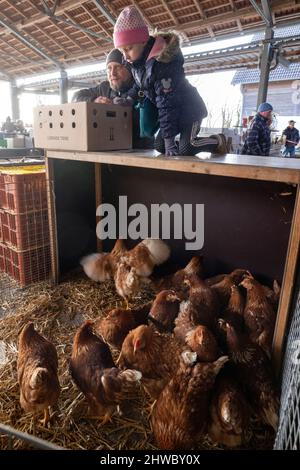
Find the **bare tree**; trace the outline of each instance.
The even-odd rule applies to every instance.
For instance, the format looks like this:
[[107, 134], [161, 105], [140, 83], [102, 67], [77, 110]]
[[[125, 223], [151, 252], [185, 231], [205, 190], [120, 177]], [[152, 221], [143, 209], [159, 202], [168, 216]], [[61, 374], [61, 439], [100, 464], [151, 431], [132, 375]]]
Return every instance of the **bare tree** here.
[[213, 119], [213, 115], [211, 109], [209, 109], [208, 112], [206, 119], [206, 123], [205, 127], [210, 128], [214, 127], [212, 126], [213, 122], [212, 123]]
[[241, 125], [241, 121], [242, 105], [241, 100], [240, 100], [237, 105], [236, 110], [236, 127], [240, 126]]
[[221, 111], [221, 116], [222, 124], [222, 128], [228, 128], [232, 127], [234, 112], [234, 111], [231, 106], [226, 103], [222, 106]]

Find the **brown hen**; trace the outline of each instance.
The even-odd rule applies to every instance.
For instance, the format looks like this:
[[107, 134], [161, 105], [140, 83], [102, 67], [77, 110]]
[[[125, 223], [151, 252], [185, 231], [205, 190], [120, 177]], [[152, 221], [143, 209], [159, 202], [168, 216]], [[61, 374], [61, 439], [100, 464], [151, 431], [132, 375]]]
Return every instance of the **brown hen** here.
[[225, 310], [222, 315], [225, 320], [232, 325], [239, 331], [242, 331], [244, 327], [244, 315], [245, 301], [243, 296], [238, 286], [232, 284], [231, 288], [231, 292], [227, 308]]
[[189, 297], [188, 300], [181, 302], [179, 314], [175, 321], [175, 325], [174, 332], [175, 336], [183, 342], [184, 342], [187, 334], [198, 325], [203, 325], [213, 329], [215, 324], [216, 317], [219, 311], [219, 303], [218, 298], [211, 288], [206, 285], [205, 282], [196, 276], [193, 276], [185, 281], [190, 287]]
[[234, 284], [239, 284], [245, 276], [247, 276], [251, 275], [249, 271], [244, 269], [240, 269], [238, 268], [233, 271], [229, 274], [221, 274], [205, 279], [205, 283], [210, 287], [220, 282], [225, 278], [230, 275], [232, 282], [233, 280]]
[[166, 243], [159, 239], [146, 239], [141, 242], [131, 250], [126, 252], [119, 260], [114, 276], [115, 284], [118, 294], [126, 300], [136, 294], [140, 289], [142, 283], [152, 282], [148, 278], [152, 273], [155, 265], [157, 266], [167, 261], [170, 255], [170, 249]]
[[244, 440], [244, 437], [249, 425], [249, 406], [243, 394], [235, 380], [231, 377], [226, 375], [226, 369], [221, 377], [217, 377], [216, 386], [213, 392], [213, 397], [210, 408], [210, 414], [209, 435], [213, 442], [224, 445], [231, 448], [241, 446]]
[[214, 385], [215, 379], [220, 370], [228, 360], [228, 357], [224, 356], [212, 363], [198, 363], [194, 364], [196, 354], [183, 352], [183, 356], [184, 360], [181, 361], [179, 369], [163, 390], [154, 406], [151, 418], [152, 427], [155, 439], [159, 449], [166, 450], [192, 450], [197, 445], [197, 441], [206, 430], [208, 415], [210, 392]]
[[96, 282], [103, 282], [112, 279], [116, 270], [119, 261], [121, 257], [127, 250], [123, 240], [117, 240], [113, 249], [111, 253], [94, 253], [87, 256], [81, 259], [80, 263], [83, 267], [84, 271], [89, 278]]
[[276, 318], [276, 314], [271, 304], [267, 298], [264, 290], [261, 284], [252, 277], [247, 277], [240, 283], [247, 291], [247, 296], [244, 314], [244, 319], [246, 327], [252, 341], [256, 342], [266, 353], [270, 359], [271, 355], [272, 341]]
[[276, 312], [278, 307], [280, 296], [281, 288], [279, 283], [275, 280], [273, 282], [273, 289], [269, 288], [268, 286], [262, 285], [263, 290], [265, 295], [275, 311]]
[[142, 306], [132, 309], [128, 309], [118, 308], [111, 310], [107, 316], [96, 323], [95, 328], [96, 332], [100, 334], [107, 343], [119, 349], [121, 348], [124, 340], [128, 333], [133, 329], [142, 324], [147, 324], [148, 315], [152, 304], [152, 301]]
[[229, 274], [224, 276], [223, 279], [216, 283], [211, 286], [212, 290], [217, 294], [220, 302], [223, 308], [227, 307], [231, 294], [231, 289], [233, 285], [239, 284], [244, 277], [251, 274], [246, 270], [241, 269], [237, 269]]
[[159, 292], [154, 300], [149, 314], [149, 318], [155, 325], [164, 330], [171, 332], [174, 328], [174, 321], [178, 314], [179, 310], [180, 303], [180, 299], [176, 293], [172, 290], [164, 290]]
[[257, 413], [263, 421], [273, 427], [274, 431], [277, 431], [279, 404], [279, 399], [277, 389], [274, 378], [269, 359], [261, 348], [250, 340], [247, 335], [235, 331], [234, 327], [222, 320], [220, 320], [226, 335], [227, 344], [231, 360], [235, 363], [239, 378], [247, 391], [252, 404]]
[[198, 360], [202, 362], [212, 362], [217, 359], [219, 350], [217, 342], [212, 332], [206, 327], [202, 325], [199, 325], [188, 333], [187, 334], [185, 340], [186, 344], [190, 347], [191, 350], [197, 353]]
[[168, 335], [160, 333], [150, 326], [141, 325], [128, 334], [123, 343], [120, 355], [118, 361], [119, 366], [125, 368], [129, 367], [138, 370], [142, 373], [142, 384], [149, 395], [153, 398], [157, 398], [170, 379], [177, 370], [179, 365], [181, 352], [187, 348], [181, 345], [172, 337]]
[[141, 373], [137, 371], [133, 370], [120, 371], [115, 365], [108, 345], [99, 337], [94, 334], [92, 328], [94, 323], [90, 321], [86, 321], [77, 331], [74, 338], [70, 367], [71, 375], [75, 383], [85, 396], [89, 405], [89, 415], [94, 416], [103, 417], [103, 423], [111, 420], [111, 416], [121, 403], [121, 402], [127, 398], [128, 392], [141, 380]]
[[27, 412], [38, 413], [44, 410], [44, 419], [43, 424], [46, 425], [49, 420], [49, 407], [57, 404], [60, 392], [60, 387], [58, 377], [58, 360], [55, 346], [36, 331], [33, 323], [28, 323], [22, 330], [19, 337], [19, 341], [17, 367], [18, 379], [20, 390], [20, 403], [23, 409]]
[[194, 256], [184, 268], [156, 282], [155, 284], [158, 291], [163, 290], [167, 290], [171, 289], [175, 291], [178, 296], [183, 299], [187, 297], [189, 291], [189, 287], [184, 281], [195, 275], [201, 278], [203, 277], [203, 256]]

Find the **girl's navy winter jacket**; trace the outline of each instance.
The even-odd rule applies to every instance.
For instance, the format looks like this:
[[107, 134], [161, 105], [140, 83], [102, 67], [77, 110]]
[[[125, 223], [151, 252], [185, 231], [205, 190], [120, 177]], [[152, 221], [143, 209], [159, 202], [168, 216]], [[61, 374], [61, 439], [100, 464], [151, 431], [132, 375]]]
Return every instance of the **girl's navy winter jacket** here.
[[165, 34], [161, 33], [155, 37], [151, 37], [146, 45], [141, 58], [131, 64], [131, 70], [135, 81], [135, 85], [127, 94], [136, 101], [139, 91], [143, 91], [144, 95], [158, 108], [160, 127], [163, 138], [170, 138], [174, 137], [192, 123], [196, 121], [200, 121], [207, 116], [207, 109], [202, 99], [196, 89], [186, 79], [183, 66], [184, 60], [180, 47], [179, 38], [175, 33], [169, 33]]

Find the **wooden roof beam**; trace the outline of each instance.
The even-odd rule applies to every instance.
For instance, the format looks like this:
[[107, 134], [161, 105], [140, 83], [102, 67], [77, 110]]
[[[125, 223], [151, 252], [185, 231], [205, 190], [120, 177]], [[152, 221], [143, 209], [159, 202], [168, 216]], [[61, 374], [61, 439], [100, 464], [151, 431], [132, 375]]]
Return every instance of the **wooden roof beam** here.
[[160, 0], [162, 4], [167, 11], [176, 26], [180, 23], [179, 22], [175, 15], [174, 15], [172, 11], [165, 0]]
[[[38, 24], [34, 26], [43, 34], [48, 38], [48, 40], [52, 41], [57, 47], [63, 51], [63, 52], [68, 53], [68, 51], [63, 47], [61, 43], [58, 42], [55, 38], [50, 35], [43, 29], [42, 29]], [[27, 0], [34, 9], [39, 12], [41, 11], [39, 9], [32, 0]], [[22, 11], [18, 8], [19, 13], [23, 15], [25, 18], [25, 16]], [[11, 5], [16, 9], [17, 9], [16, 5]], [[6, 0], [10, 2], [11, 4], [11, 0]]]
[[[23, 18], [27, 18], [26, 17], [23, 12], [18, 6], [14, 4], [12, 0], [6, 0], [8, 4], [18, 12]], [[49, 39], [55, 43], [58, 48], [66, 52], [63, 48], [62, 46], [46, 33], [38, 26], [36, 26], [37, 29]], [[30, 33], [29, 34], [27, 30], [25, 34], [35, 40], [38, 44], [40, 42], [42, 47], [49, 53], [52, 54], [52, 51], [48, 49], [48, 47], [43, 43], [38, 40]], [[8, 19], [11, 23], [11, 19], [9, 18]], [[6, 17], [8, 16], [6, 15], [5, 15]]]
[[61, 43], [60, 43], [53, 37], [38, 25], [35, 25], [35, 26], [39, 31], [40, 33], [45, 35], [48, 39], [48, 40], [53, 42], [56, 46], [66, 54], [70, 53], [63, 47]]
[[[47, 18], [44, 13], [40, 8], [36, 6], [32, 0], [27, 0], [38, 13], [30, 18], [19, 21], [14, 24], [14, 27], [18, 29], [23, 29], [31, 26], [37, 23], [44, 22]], [[63, 14], [67, 10], [71, 10], [79, 6], [82, 6], [83, 3], [87, 3], [87, 0], [66, 0], [61, 5], [57, 6], [55, 13], [57, 15]]]
[[119, 13], [118, 12], [116, 8], [114, 6], [111, 1], [103, 0], [102, 1], [102, 2], [107, 8], [107, 9], [111, 11], [115, 18], [117, 18]]
[[[48, 19], [49, 20], [50, 20], [53, 25], [61, 32], [68, 41], [68, 42], [70, 41], [75, 47], [80, 49], [83, 50], [83, 48], [67, 34], [61, 26], [57, 24], [58, 23], [51, 18], [50, 17], [46, 17], [44, 13], [43, 14], [44, 21]], [[41, 11], [34, 3], [33, 0], [27, 0], [36, 10]]]
[[202, 18], [203, 19], [207, 18], [206, 17], [206, 14], [203, 9], [198, 0], [193, 0], [193, 2], [196, 7]]
[[[4, 65], [5, 69], [5, 70], [10, 67], [12, 66], [12, 60], [6, 56], [2, 54], [1, 53], [0, 58], [1, 66], [3, 67]], [[13, 58], [13, 62], [16, 62], [15, 58], [14, 60]], [[18, 63], [17, 64], [18, 66]]]
[[[248, 16], [253, 14], [253, 8], [246, 7], [238, 10], [234, 13], [218, 15], [208, 20], [214, 24], [216, 19], [220, 24], [223, 17], [224, 20], [241, 16]], [[71, 10], [84, 4], [88, 3], [87, 0], [64, 0], [61, 5], [57, 6], [55, 13], [57, 16], [65, 12], [63, 11]], [[43, 13], [39, 13], [29, 18], [18, 22], [13, 25], [18, 29], [22, 29], [33, 25], [40, 22], [44, 22], [46, 18]], [[293, 6], [297, 5], [297, 0], [274, 0], [270, 2], [273, 12], [275, 7], [280, 7], [278, 8]], [[106, 0], [101, 1], [112, 11], [115, 16], [117, 16], [118, 12], [112, 4], [108, 4]], [[185, 28], [185, 31], [196, 29], [199, 22], [199, 20], [190, 23], [189, 29]], [[201, 14], [202, 7], [199, 4], [198, 0], [193, 0], [193, 1], [199, 12]], [[27, 0], [34, 6], [36, 10], [38, 9], [31, 0]], [[202, 21], [200, 21], [200, 27], [205, 27]], [[0, 34], [10, 34], [2, 30]], [[179, 27], [183, 30], [183, 24]]]
[[241, 22], [239, 18], [236, 19], [237, 26], [241, 34], [244, 34], [244, 32]]
[[256, 0], [250, 0], [250, 2], [255, 10], [261, 17], [269, 28], [273, 26], [269, 0], [262, 0], [262, 8], [261, 6], [257, 4]]
[[140, 13], [146, 22], [147, 24], [148, 22], [149, 27], [153, 30], [155, 29], [155, 25], [153, 25], [153, 24], [149, 18], [137, 3], [135, 0], [131, 0], [132, 4]]
[[[103, 61], [105, 60], [104, 55], [107, 51], [107, 47], [93, 47], [95, 48], [87, 49], [83, 50], [77, 53], [72, 53], [68, 56], [61, 56], [63, 55], [57, 56], [59, 60], [64, 63], [67, 61], [71, 63], [76, 63], [77, 59], [83, 59], [88, 60], [88, 56], [90, 55], [90, 59], [94, 55], [96, 56], [93, 61], [100, 61], [103, 55]], [[34, 65], [40, 66], [46, 68], [50, 62], [46, 60], [45, 61], [37, 62], [36, 61], [31, 64], [26, 64], [15, 67], [9, 67], [13, 72], [20, 72], [28, 70], [34, 68]], [[43, 73], [47, 73], [46, 69]], [[68, 65], [68, 67], [73, 65]]]
[[39, 9], [33, 0], [27, 0], [30, 5], [34, 8], [36, 12], [41, 13], [40, 7]]
[[[95, 37], [100, 40], [107, 41], [108, 39], [104, 36], [101, 34], [97, 33], [90, 29], [86, 28], [80, 24], [73, 21], [73, 19], [66, 19], [62, 16], [53, 15], [45, 0], [42, 0], [45, 9], [40, 11], [46, 16], [44, 17], [49, 18], [52, 20], [56, 22], [61, 22], [66, 24], [71, 27], [72, 27], [81, 31], [85, 34]], [[69, 18], [71, 18], [70, 14], [65, 11], [63, 14]]]
[[[20, 58], [19, 56], [23, 53], [22, 52], [8, 41], [1, 37], [0, 36], [0, 41], [4, 43], [7, 47], [11, 48], [17, 55], [15, 58], [15, 56], [11, 57], [13, 58], [13, 60], [20, 62], [18, 61], [23, 60], [23, 57]], [[33, 60], [26, 57], [25, 56], [26, 62], [33, 62]], [[14, 39], [11, 35], [9, 39]], [[10, 60], [11, 62], [11, 59]]]
[[[21, 78], [27, 76], [26, 73], [30, 74], [28, 75], [39, 73], [43, 74], [44, 73], [50, 73], [54, 71], [56, 71], [57, 70], [51, 67], [51, 62], [46, 60], [41, 63], [39, 62], [15, 66], [11, 66], [7, 68], [7, 73], [12, 73]], [[47, 67], [47, 70], [45, 70], [45, 67]], [[20, 72], [22, 72], [22, 76], [21, 74]]]
[[101, 29], [112, 42], [112, 37], [110, 34], [99, 21], [99, 20], [96, 15], [83, 4], [82, 7], [85, 11], [94, 21]]
[[57, 60], [45, 52], [30, 41], [11, 25], [0, 18], [0, 25], [7, 29], [10, 33], [14, 35], [17, 39], [39, 55], [43, 57], [48, 61], [55, 65], [59, 70], [63, 69], [63, 67], [61, 63]]
[[[176, 16], [175, 16], [165, 0], [161, 0], [161, 2], [164, 7], [172, 19], [176, 28], [179, 24], [179, 22]], [[181, 35], [184, 41], [188, 42], [188, 43], [190, 42], [188, 37], [186, 33], [184, 32], [182, 32]]]
[[209, 24], [206, 28], [211, 38], [215, 40], [216, 38], [216, 37], [211, 26]]
[[[211, 17], [207, 18], [204, 20], [198, 20], [184, 24], [180, 24], [177, 28], [178, 31], [191, 31], [197, 29], [203, 28], [207, 28], [207, 26], [213, 26], [216, 24], [221, 24], [227, 21], [231, 21], [241, 17], [253, 16], [254, 12], [252, 6], [238, 9], [234, 12], [230, 12], [221, 14]], [[282, 10], [283, 6], [296, 6], [296, 0], [287, 0], [286, 2], [283, 0], [274, 0], [271, 4], [272, 9], [274, 13], [279, 10]]]
[[[241, 34], [243, 34], [243, 30], [240, 18], [237, 18], [236, 21], [237, 26], [239, 31], [240, 31]], [[229, 0], [229, 3], [231, 7], [233, 12], [237, 11], [236, 10], [236, 5], [235, 5], [233, 0]]]
[[[99, 44], [94, 37], [88, 34], [87, 33], [86, 31], [82, 30], [81, 30], [85, 37], [87, 37], [89, 41], [92, 41], [95, 46], [99, 46]], [[71, 13], [65, 12], [64, 14], [73, 24], [74, 22], [74, 18], [69, 14]]]
[[116, 21], [116, 20], [112, 14], [110, 12], [106, 6], [102, 1], [98, 0], [92, 0], [94, 4], [101, 13], [104, 16], [109, 20], [112, 25], [114, 25]]

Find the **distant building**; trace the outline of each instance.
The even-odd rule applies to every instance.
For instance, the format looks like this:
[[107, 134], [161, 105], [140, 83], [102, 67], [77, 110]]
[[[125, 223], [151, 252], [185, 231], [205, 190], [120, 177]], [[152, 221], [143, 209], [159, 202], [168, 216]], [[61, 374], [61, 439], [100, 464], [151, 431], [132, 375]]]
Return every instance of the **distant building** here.
[[[300, 128], [300, 63], [292, 63], [288, 69], [280, 65], [276, 69], [271, 71], [270, 75], [267, 99], [273, 106], [277, 117], [278, 128], [283, 129], [287, 124], [287, 120], [294, 119]], [[240, 84], [243, 97], [242, 110], [241, 117], [248, 117], [256, 111], [260, 72], [257, 68], [237, 71], [234, 76], [232, 82], [235, 85]], [[296, 35], [300, 35], [300, 26], [296, 26], [284, 28], [279, 28], [275, 32], [275, 37], [289, 36]], [[262, 39], [261, 33], [253, 36], [253, 42]]]

